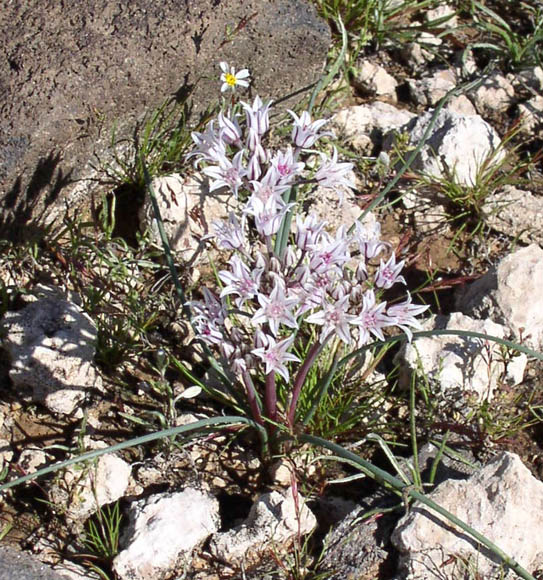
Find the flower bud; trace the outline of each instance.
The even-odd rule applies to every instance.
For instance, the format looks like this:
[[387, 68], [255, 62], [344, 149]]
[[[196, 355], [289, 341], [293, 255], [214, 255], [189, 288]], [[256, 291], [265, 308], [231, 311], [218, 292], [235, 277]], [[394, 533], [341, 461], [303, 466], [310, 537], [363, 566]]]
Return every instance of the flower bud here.
[[249, 180], [257, 180], [261, 174], [261, 170], [257, 155], [253, 154], [250, 159], [247, 169], [247, 176]]

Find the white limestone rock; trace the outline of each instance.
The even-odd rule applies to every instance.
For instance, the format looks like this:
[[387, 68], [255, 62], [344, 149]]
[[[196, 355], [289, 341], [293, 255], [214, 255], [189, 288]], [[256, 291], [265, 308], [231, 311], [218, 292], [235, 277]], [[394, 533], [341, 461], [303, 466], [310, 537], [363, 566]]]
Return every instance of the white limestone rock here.
[[38, 291], [44, 296], [30, 303], [21, 310], [6, 312], [1, 325], [5, 335], [3, 344], [11, 359], [10, 377], [15, 387], [30, 387], [32, 391], [32, 399], [43, 404], [52, 412], [62, 414], [71, 414], [84, 399], [89, 389], [102, 387], [102, 380], [93, 362], [97, 329], [91, 319], [75, 304], [65, 299], [53, 289], [41, 286]]
[[[338, 228], [344, 225], [351, 227], [354, 222], [361, 216], [362, 210], [358, 204], [356, 195], [351, 189], [344, 188], [340, 196], [337, 191], [327, 188], [319, 187], [311, 194], [303, 206], [307, 208], [307, 214], [314, 214], [320, 221], [325, 221], [327, 225], [325, 229], [334, 235]], [[366, 219], [375, 222], [376, 220], [375, 216], [370, 213]]]
[[[499, 381], [506, 376], [506, 366], [503, 360], [497, 343], [476, 338], [469, 338], [453, 335], [439, 335], [437, 336], [417, 338], [403, 347], [397, 358], [400, 363], [400, 380], [403, 385], [408, 385], [413, 372], [422, 372], [431, 384], [435, 385], [447, 400], [455, 401], [462, 408], [472, 396], [479, 402], [491, 399]], [[433, 317], [423, 325], [425, 330], [441, 329], [452, 330], [463, 330], [481, 333], [504, 338], [506, 328], [489, 320], [477, 320], [458, 313], [453, 313], [447, 317], [441, 316]], [[526, 365], [526, 355], [520, 355]]]
[[[540, 541], [543, 535], [543, 483], [532, 476], [516, 454], [503, 452], [467, 480], [448, 480], [440, 484], [428, 497], [462, 520], [498, 546], [527, 570], [532, 571], [543, 567], [543, 548]], [[499, 561], [484, 549], [478, 549], [478, 543], [443, 517], [420, 503], [415, 503], [410, 512], [400, 520], [392, 535], [392, 542], [400, 552], [400, 565], [403, 575], [411, 580], [427, 580], [464, 577], [461, 571], [461, 560], [468, 561], [481, 578], [504, 578], [511, 580], [517, 576], [511, 571], [504, 570], [502, 577]]]
[[[217, 191], [209, 193], [204, 177], [198, 176], [183, 177], [175, 173], [153, 179], [152, 185], [158, 204], [165, 231], [172, 250], [178, 254], [185, 262], [198, 263], [204, 256], [202, 238], [212, 231], [211, 224], [215, 219], [228, 219], [228, 213], [233, 210], [237, 203], [233, 196]], [[139, 214], [141, 228], [150, 227], [155, 243], [161, 245], [160, 238], [151, 199], [148, 193]]]
[[543, 247], [543, 198], [532, 194], [528, 191], [521, 190], [511, 185], [506, 185], [500, 190], [493, 193], [486, 197], [482, 210], [485, 223], [497, 231], [525, 243], [537, 243]]
[[392, 102], [397, 102], [396, 88], [398, 84], [394, 77], [387, 72], [385, 68], [368, 60], [363, 60], [357, 67], [353, 80], [354, 87], [362, 93], [378, 97], [386, 98]]
[[430, 23], [438, 24], [442, 27], [450, 29], [454, 28], [458, 25], [458, 21], [455, 9], [451, 6], [447, 4], [442, 4], [433, 9], [426, 11], [425, 16], [426, 21]]
[[54, 459], [52, 456], [48, 456], [44, 451], [40, 449], [27, 447], [21, 453], [17, 463], [24, 473], [32, 473], [46, 466], [49, 461], [53, 463]]
[[415, 189], [409, 189], [402, 194], [402, 202], [405, 208], [411, 211], [414, 223], [418, 231], [431, 235], [439, 234], [443, 235], [448, 234], [451, 230], [451, 225], [448, 212], [445, 206], [437, 199], [435, 194], [428, 195], [425, 191], [421, 192]]
[[262, 495], [253, 505], [247, 519], [242, 525], [227, 532], [215, 535], [210, 542], [210, 550], [213, 555], [221, 560], [230, 564], [239, 564], [245, 560], [249, 561], [271, 545], [276, 549], [289, 544], [299, 534], [304, 535], [310, 533], [317, 525], [316, 518], [307, 506], [303, 497], [299, 493], [296, 502], [290, 488], [283, 493], [275, 491]]
[[515, 93], [513, 86], [506, 78], [499, 74], [495, 73], [483, 81], [482, 84], [472, 91], [470, 95], [479, 114], [486, 115], [496, 112], [504, 112], [513, 104]]
[[371, 152], [374, 145], [378, 143], [385, 132], [402, 127], [417, 115], [405, 110], [399, 109], [387, 103], [377, 101], [371, 104], [348, 107], [338, 112], [333, 119], [333, 126], [340, 134], [350, 142], [353, 147], [362, 152]]
[[[495, 130], [478, 115], [465, 116], [446, 110], [442, 110], [437, 117], [436, 122], [423, 148], [413, 163], [411, 168], [429, 176], [439, 179], [447, 178], [461, 185], [472, 186], [476, 183], [478, 173], [482, 164], [487, 160], [491, 163], [498, 163], [504, 158], [505, 154], [503, 150], [499, 149], [500, 139]], [[430, 111], [414, 119], [404, 128], [409, 134], [409, 141], [412, 146], [418, 146], [434, 113]], [[388, 139], [385, 145], [392, 148], [393, 139]]]
[[413, 70], [418, 70], [434, 59], [435, 55], [434, 47], [438, 47], [442, 44], [442, 40], [436, 36], [430, 33], [422, 32], [418, 37], [417, 41], [407, 44], [403, 50], [402, 57], [408, 66]]
[[121, 580], [161, 580], [172, 577], [177, 567], [185, 563], [193, 550], [203, 543], [210, 535], [217, 531], [219, 524], [219, 505], [215, 497], [196, 489], [188, 488], [181, 492], [158, 494], [133, 503], [129, 510], [129, 524], [121, 539], [122, 550], [113, 561], [113, 569]]
[[[83, 465], [79, 464], [70, 467], [64, 471], [61, 477], [51, 488], [51, 498], [56, 504], [67, 506], [66, 518], [77, 527], [86, 518], [103, 506], [114, 502], [123, 497], [128, 489], [131, 473], [131, 466], [116, 454], [107, 454], [101, 456], [95, 461]], [[85, 441], [89, 450], [108, 447], [105, 442]]]
[[445, 106], [446, 109], [452, 112], [460, 115], [467, 116], [476, 115], [477, 112], [472, 102], [464, 95], [452, 96]]
[[511, 330], [517, 340], [529, 347], [538, 350], [543, 349], [543, 295], [541, 291], [543, 287], [543, 251], [537, 244], [532, 244], [507, 256], [500, 261], [496, 269], [492, 270], [473, 283], [457, 296], [456, 306], [466, 314], [483, 318], [490, 318]]
[[416, 104], [426, 106], [434, 105], [448, 92], [456, 86], [456, 76], [453, 70], [448, 68], [439, 70], [429, 77], [425, 77], [421, 79], [408, 79], [407, 83], [411, 97]]

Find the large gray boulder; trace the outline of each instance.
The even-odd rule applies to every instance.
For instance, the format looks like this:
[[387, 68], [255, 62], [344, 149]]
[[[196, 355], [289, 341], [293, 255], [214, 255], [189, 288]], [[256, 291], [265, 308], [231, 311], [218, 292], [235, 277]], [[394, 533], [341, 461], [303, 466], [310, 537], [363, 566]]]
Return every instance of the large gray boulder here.
[[42, 563], [35, 558], [25, 553], [19, 551], [6, 545], [0, 546], [0, 578], [12, 580], [66, 580], [66, 577], [55, 572], [47, 565]]
[[321, 75], [331, 35], [326, 24], [318, 18], [313, 4], [305, 0], [174, 0], [149, 1], [91, 0], [86, 2], [43, 0], [15, 0], [4, 3], [0, 12], [0, 44], [3, 48], [0, 64], [0, 234], [14, 237], [41, 231], [45, 224], [58, 219], [65, 210], [88, 200], [97, 187], [97, 175], [90, 163], [94, 152], [103, 160], [115, 125], [119, 137], [131, 136], [136, 119], [170, 98], [180, 99], [184, 91], [194, 88], [193, 97], [198, 109], [203, 109], [219, 96], [219, 61], [225, 60], [238, 68], [248, 67], [254, 80], [253, 92], [265, 97], [285, 96], [314, 82]]

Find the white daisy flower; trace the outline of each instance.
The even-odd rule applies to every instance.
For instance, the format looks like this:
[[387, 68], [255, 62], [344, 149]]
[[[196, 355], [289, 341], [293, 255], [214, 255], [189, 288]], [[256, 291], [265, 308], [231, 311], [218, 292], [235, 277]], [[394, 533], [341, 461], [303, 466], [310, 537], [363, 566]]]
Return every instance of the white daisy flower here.
[[224, 92], [228, 90], [232, 90], [234, 91], [237, 86], [244, 87], [248, 87], [250, 75], [248, 69], [243, 69], [237, 72], [236, 72], [234, 67], [231, 67], [224, 61], [219, 63], [222, 71], [220, 79], [222, 81], [221, 92]]

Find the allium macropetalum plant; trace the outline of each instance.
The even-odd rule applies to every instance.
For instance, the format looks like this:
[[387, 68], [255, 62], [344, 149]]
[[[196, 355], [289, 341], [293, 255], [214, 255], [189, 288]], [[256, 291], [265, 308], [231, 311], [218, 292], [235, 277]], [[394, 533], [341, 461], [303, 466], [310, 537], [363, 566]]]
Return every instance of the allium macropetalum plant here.
[[[396, 326], [411, 339], [411, 329], [421, 329], [417, 317], [428, 307], [413, 303], [410, 295], [402, 302], [387, 304], [383, 297], [392, 286], [406, 283], [401, 273], [405, 262], [397, 260], [389, 245], [381, 240], [379, 223], [368, 227], [357, 221], [350, 231], [346, 224], [333, 232], [313, 214], [305, 215], [292, 193], [306, 188], [309, 196], [317, 186], [336, 190], [340, 197], [342, 188], [352, 188], [352, 163], [339, 163], [337, 150], [333, 147], [332, 156], [307, 150], [332, 134], [323, 130], [326, 120], [312, 120], [309, 113], [291, 114], [294, 120], [290, 143], [276, 152], [267, 148], [270, 104], [256, 97], [253, 104], [242, 103], [245, 123], [230, 111], [209, 122], [204, 133], [193, 133], [195, 166], [204, 165], [203, 172], [209, 179], [211, 192], [226, 189], [241, 202], [238, 214], [230, 213], [228, 221], [214, 221], [209, 241], [225, 254], [215, 288], [202, 288], [203, 299], [190, 302], [197, 336], [217, 354], [225, 370], [243, 394], [254, 420], [265, 427], [271, 436], [282, 428], [292, 431], [301, 418], [297, 414], [297, 405], [308, 374], [320, 354], [327, 345], [343, 346], [340, 352], [349, 353], [371, 342], [384, 340], [387, 330]], [[278, 392], [288, 393], [278, 401]]]

